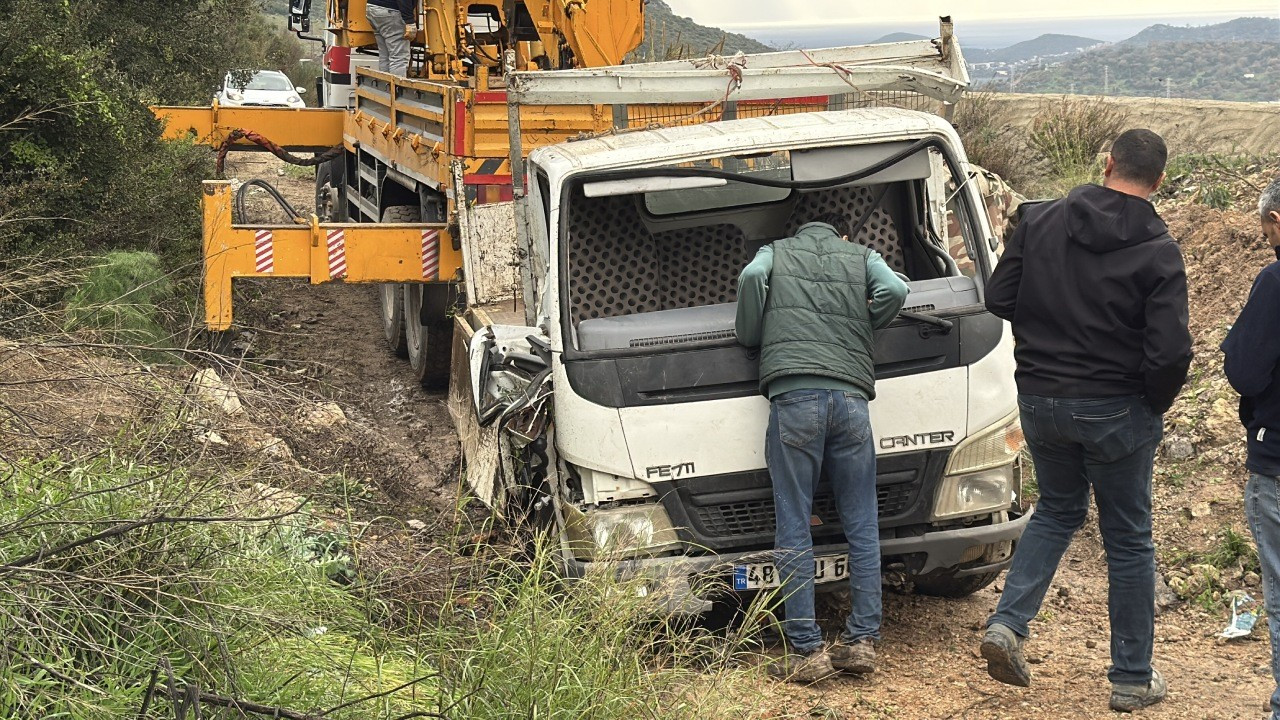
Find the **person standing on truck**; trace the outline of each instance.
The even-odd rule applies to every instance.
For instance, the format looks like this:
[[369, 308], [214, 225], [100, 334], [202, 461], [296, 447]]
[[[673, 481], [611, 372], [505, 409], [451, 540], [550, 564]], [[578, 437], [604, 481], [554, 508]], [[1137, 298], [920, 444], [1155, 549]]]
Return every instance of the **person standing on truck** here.
[[1247, 431], [1247, 468], [1251, 474], [1245, 489], [1245, 508], [1249, 526], [1257, 545], [1265, 591], [1264, 595], [1272, 649], [1272, 672], [1278, 686], [1270, 698], [1271, 720], [1280, 720], [1280, 585], [1280, 482], [1280, 180], [1275, 180], [1263, 191], [1259, 204], [1262, 233], [1279, 260], [1265, 267], [1255, 280], [1247, 302], [1221, 346], [1227, 379], [1240, 395], [1239, 416]]
[[[853, 673], [873, 673], [882, 612], [875, 456], [867, 404], [874, 397], [873, 332], [895, 320], [909, 289], [875, 251], [852, 242], [835, 229], [848, 225], [848, 218], [833, 214], [801, 226], [794, 236], [763, 246], [739, 277], [736, 334], [741, 345], [760, 348], [760, 388], [771, 404], [765, 447], [776, 512], [776, 559], [783, 586], [786, 620], [783, 627], [789, 648], [782, 660], [770, 666], [770, 672], [783, 680], [810, 683], [834, 673], [836, 667]], [[839, 641], [827, 650], [815, 618], [814, 559], [810, 529], [815, 491], [824, 469], [831, 482], [846, 539], [852, 607]]]
[[1115, 140], [1105, 166], [1103, 185], [1077, 186], [1066, 198], [1028, 209], [986, 287], [986, 308], [1012, 323], [1022, 428], [1035, 465], [1040, 498], [1015, 553], [997, 609], [989, 621], [980, 649], [992, 678], [1025, 688], [1032, 681], [1022, 647], [1065, 550], [1086, 518], [1092, 488], [1108, 565], [1111, 642], [1111, 709], [1127, 712], [1159, 702], [1166, 695], [1166, 682], [1152, 666], [1155, 567], [1152, 534], [1151, 489], [1154, 456], [1163, 433], [1163, 417], [1184, 385], [1192, 355], [1185, 269], [1180, 249], [1148, 198], [1162, 183], [1168, 153], [1163, 138], [1147, 129], [1126, 130]]
[[410, 42], [417, 32], [415, 17], [417, 0], [367, 0], [366, 9], [366, 17], [372, 28], [378, 49], [378, 70], [406, 78], [410, 59]]

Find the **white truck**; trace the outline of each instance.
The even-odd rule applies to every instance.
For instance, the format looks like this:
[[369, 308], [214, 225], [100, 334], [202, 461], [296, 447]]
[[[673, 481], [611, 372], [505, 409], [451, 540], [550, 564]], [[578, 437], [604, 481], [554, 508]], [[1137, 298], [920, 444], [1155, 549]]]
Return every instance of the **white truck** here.
[[[1010, 328], [983, 308], [983, 288], [997, 260], [995, 236], [954, 127], [928, 107], [950, 109], [968, 85], [963, 59], [946, 23], [935, 41], [568, 71], [511, 73], [506, 87], [513, 128], [525, 106], [686, 104], [660, 128], [622, 131], [536, 149], [522, 165], [519, 134], [512, 137], [515, 210], [518, 244], [510, 265], [521, 269], [518, 298], [483, 289], [493, 278], [468, 277], [469, 308], [456, 316], [450, 406], [463, 442], [467, 482], [499, 513], [549, 533], [571, 575], [606, 566], [649, 578], [679, 612], [701, 612], [718, 590], [755, 591], [779, 583], [771, 561], [774, 527], [772, 495], [763, 449], [769, 402], [759, 393], [757, 354], [734, 340], [736, 278], [758, 249], [822, 213], [841, 212], [852, 226], [851, 240], [875, 249], [910, 282], [906, 312], [876, 337], [877, 398], [871, 405], [883, 567], [888, 578], [924, 593], [961, 598], [987, 585], [1007, 566], [1030, 513], [1021, 496], [1021, 449]], [[819, 486], [814, 506], [815, 575], [824, 589], [846, 575], [844, 540], [829, 487]], [[504, 222], [464, 212], [461, 218], [464, 251], [472, 256], [513, 257], [496, 245], [485, 249], [476, 227]], [[832, 108], [839, 97], [849, 109], [776, 114], [778, 103], [816, 103]], [[908, 101], [917, 109], [875, 107]]]

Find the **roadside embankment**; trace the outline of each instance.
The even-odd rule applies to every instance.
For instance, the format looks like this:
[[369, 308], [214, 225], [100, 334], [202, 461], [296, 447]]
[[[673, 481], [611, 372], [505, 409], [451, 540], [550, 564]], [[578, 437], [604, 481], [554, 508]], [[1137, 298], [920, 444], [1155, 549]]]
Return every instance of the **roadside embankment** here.
[[[1269, 155], [1280, 153], [1280, 103], [1248, 103], [1184, 99], [1109, 97], [1104, 101], [1127, 110], [1132, 125], [1145, 126], [1165, 137], [1170, 144], [1171, 154], [1195, 153]], [[1084, 96], [994, 93], [991, 99], [1005, 109], [1010, 123], [1027, 128], [1044, 104], [1073, 100], [1090, 99]]]

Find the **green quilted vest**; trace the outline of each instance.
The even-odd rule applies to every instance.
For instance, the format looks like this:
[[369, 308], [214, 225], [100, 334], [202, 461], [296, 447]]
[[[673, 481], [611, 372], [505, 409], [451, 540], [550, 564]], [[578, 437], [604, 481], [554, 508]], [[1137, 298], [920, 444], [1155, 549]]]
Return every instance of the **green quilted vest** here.
[[766, 393], [769, 382], [786, 376], [803, 375], [837, 378], [862, 388], [870, 398], [874, 398], [873, 327], [868, 310], [866, 262], [869, 250], [860, 245], [844, 240], [825, 224], [811, 223], [801, 227], [796, 235], [773, 243], [773, 262], [763, 322], [760, 368], [761, 391]]

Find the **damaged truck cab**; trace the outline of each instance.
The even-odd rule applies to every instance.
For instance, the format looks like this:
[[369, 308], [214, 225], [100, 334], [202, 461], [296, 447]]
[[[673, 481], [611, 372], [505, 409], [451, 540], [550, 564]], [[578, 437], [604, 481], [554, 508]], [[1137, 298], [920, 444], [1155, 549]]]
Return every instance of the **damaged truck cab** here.
[[[680, 612], [700, 612], [717, 592], [759, 590], [780, 584], [771, 561], [775, 519], [763, 444], [770, 406], [759, 390], [757, 352], [736, 342], [734, 330], [738, 274], [761, 246], [790, 235], [816, 217], [837, 213], [847, 221], [850, 240], [876, 250], [909, 284], [905, 313], [875, 336], [876, 398], [871, 404], [883, 569], [888, 579], [929, 594], [962, 597], [990, 584], [1008, 563], [1028, 518], [1021, 492], [1021, 450], [1010, 327], [984, 310], [983, 289], [996, 261], [996, 235], [953, 126], [938, 115], [912, 109], [866, 108], [762, 116], [614, 134], [539, 148], [527, 157], [525, 195], [518, 203], [525, 311], [475, 307], [457, 317], [451, 404], [463, 438], [468, 480], [483, 500], [508, 516], [540, 526], [556, 541], [570, 575], [612, 567], [650, 578]], [[815, 495], [812, 525], [819, 588], [835, 588], [846, 573], [846, 546], [827, 477]]]

